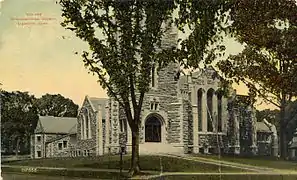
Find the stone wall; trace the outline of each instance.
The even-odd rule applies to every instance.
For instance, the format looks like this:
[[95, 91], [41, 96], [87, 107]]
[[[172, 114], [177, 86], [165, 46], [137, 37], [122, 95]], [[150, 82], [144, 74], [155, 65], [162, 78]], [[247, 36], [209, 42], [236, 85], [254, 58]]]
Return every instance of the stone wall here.
[[257, 154], [263, 156], [268, 156], [273, 155], [273, 139], [272, 134], [273, 136], [272, 132], [257, 132], [257, 140], [258, 140], [257, 142], [258, 150]]
[[[69, 157], [73, 155], [73, 152], [76, 152], [76, 135], [69, 135], [67, 136], [62, 137], [64, 138], [60, 138], [55, 141], [51, 142], [46, 145], [46, 153], [47, 151], [46, 157], [50, 158], [51, 157]], [[67, 142], [67, 146], [65, 148], [64, 146], [64, 142]], [[59, 144], [63, 145], [62, 146], [62, 149], [59, 149]], [[81, 154], [83, 154], [82, 152]]]
[[[44, 134], [34, 134], [32, 139], [30, 140], [34, 141], [32, 143], [34, 146], [34, 151], [30, 152], [32, 153], [32, 157], [35, 158], [39, 158], [44, 157], [44, 148], [45, 138]], [[41, 157], [38, 157], [38, 156], [37, 152], [40, 151], [41, 153]], [[37, 137], [40, 136], [41, 140], [39, 141], [37, 141]]]
[[[96, 134], [98, 126], [97, 125], [96, 112], [93, 110], [91, 105], [87, 99], [85, 99], [83, 103], [82, 107], [78, 115], [77, 132], [77, 149], [81, 151], [88, 150], [89, 150], [91, 155], [96, 155], [96, 149], [97, 143], [96, 138]], [[91, 133], [91, 137], [88, 139], [82, 139], [81, 132], [81, 126], [83, 111], [84, 108], [88, 109], [90, 122]]]
[[185, 153], [189, 153], [192, 152], [192, 148], [189, 148], [189, 144], [191, 147], [193, 144], [193, 123], [192, 110], [190, 102], [187, 100], [183, 100], [183, 135], [183, 139], [184, 149]]
[[109, 114], [110, 120], [110, 134], [111, 138], [110, 145], [110, 152], [113, 153], [118, 153], [119, 151], [119, 116], [119, 108], [120, 108], [117, 102], [113, 99], [111, 99], [110, 102], [110, 116]]
[[[228, 145], [228, 140], [226, 135], [222, 134], [210, 133], [212, 134], [199, 134], [199, 147], [203, 148], [205, 153], [205, 151], [208, 151], [210, 153], [218, 153], [218, 148], [222, 149], [226, 149]], [[222, 151], [221, 153], [223, 153]]]
[[272, 151], [272, 147], [270, 142], [258, 142], [258, 155], [263, 156], [270, 156]]

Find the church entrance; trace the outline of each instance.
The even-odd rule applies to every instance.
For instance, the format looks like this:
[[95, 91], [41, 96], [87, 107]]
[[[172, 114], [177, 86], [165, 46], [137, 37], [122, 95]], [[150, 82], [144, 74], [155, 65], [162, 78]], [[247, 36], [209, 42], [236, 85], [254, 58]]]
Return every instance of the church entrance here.
[[145, 142], [161, 142], [161, 123], [159, 119], [156, 116], [152, 116], [148, 118], [145, 123]]

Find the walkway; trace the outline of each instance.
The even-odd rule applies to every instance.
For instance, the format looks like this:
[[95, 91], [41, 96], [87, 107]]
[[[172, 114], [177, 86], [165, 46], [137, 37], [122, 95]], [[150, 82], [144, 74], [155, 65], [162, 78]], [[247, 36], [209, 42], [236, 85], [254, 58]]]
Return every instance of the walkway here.
[[187, 160], [189, 160], [206, 163], [210, 164], [219, 165], [226, 167], [230, 167], [235, 168], [242, 169], [254, 172], [261, 173], [270, 173], [268, 174], [275, 173], [282, 173], [297, 174], [297, 171], [291, 170], [282, 169], [268, 168], [270, 167], [255, 166], [246, 164], [238, 163], [222, 160], [210, 159], [212, 158], [195, 157], [190, 155], [184, 154], [159, 154], [165, 156], [166, 156], [179, 158]]

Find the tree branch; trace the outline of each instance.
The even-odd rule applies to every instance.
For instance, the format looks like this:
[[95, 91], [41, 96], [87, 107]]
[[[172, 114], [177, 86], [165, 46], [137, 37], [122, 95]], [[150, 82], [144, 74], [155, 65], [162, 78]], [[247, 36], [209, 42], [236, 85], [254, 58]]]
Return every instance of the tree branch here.
[[[259, 89], [254, 86], [256, 85], [254, 85], [246, 80], [247, 79], [241, 79], [242, 82], [248, 86], [252, 86], [254, 87], [253, 90], [255, 90], [258, 94], [258, 95], [267, 101], [271, 103], [277, 107], [279, 108], [282, 107], [278, 104], [272, 101], [271, 99], [267, 98], [267, 95], [263, 94]], [[260, 86], [263, 88], [264, 88], [265, 91], [267, 91], [266, 88], [265, 89], [262, 85], [258, 84]]]
[[[115, 99], [119, 102], [120, 106], [123, 106], [121, 107], [125, 108], [124, 103], [120, 101], [120, 100], [117, 95], [113, 90], [109, 83], [106, 81], [105, 77], [102, 77], [104, 76], [99, 73], [101, 72], [96, 71], [95, 72], [104, 84], [108, 89], [108, 90]], [[87, 64], [90, 66], [91, 66], [92, 69], [96, 69], [96, 67], [94, 67], [92, 63]]]

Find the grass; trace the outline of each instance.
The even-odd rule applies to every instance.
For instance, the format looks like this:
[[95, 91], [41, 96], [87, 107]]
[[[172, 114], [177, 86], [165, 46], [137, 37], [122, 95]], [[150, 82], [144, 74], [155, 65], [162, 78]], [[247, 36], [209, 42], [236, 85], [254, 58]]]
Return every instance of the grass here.
[[[120, 179], [120, 174], [117, 172], [101, 172], [83, 171], [64, 170], [48, 170], [40, 169], [36, 172], [32, 173], [27, 173], [21, 172], [21, 174], [37, 174], [51, 176], [60, 176], [58, 177], [65, 176], [71, 177], [90, 178], [111, 179]], [[16, 168], [6, 167], [2, 167], [2, 172], [16, 173], [20, 173], [20, 169]], [[124, 177], [127, 175], [125, 174], [121, 175]]]
[[297, 178], [297, 176], [295, 175], [220, 175], [222, 176], [216, 175], [172, 175], [168, 176], [163, 176], [161, 179], [160, 177], [156, 178], [152, 178], [152, 180], [160, 180], [158, 179], [167, 180], [210, 180], [296, 180]]
[[[66, 158], [38, 159], [25, 160], [3, 163], [9, 165], [29, 166], [42, 167], [52, 167], [75, 168], [87, 168], [110, 169], [119, 169], [120, 167], [119, 156], [104, 156], [100, 157], [88, 157]], [[188, 160], [173, 157], [151, 156], [140, 156], [140, 164], [141, 170], [154, 171], [160, 171], [162, 163], [162, 171], [165, 172], [218, 172], [219, 166]], [[244, 172], [244, 170], [228, 167], [221, 167], [221, 172]], [[128, 170], [130, 165], [130, 156], [123, 156], [123, 169]]]
[[[230, 156], [226, 156], [226, 155], [221, 157], [221, 160], [237, 163], [245, 164], [250, 165], [264, 167], [274, 168], [278, 169], [297, 170], [297, 161], [287, 161], [270, 157], [260, 157], [256, 156], [252, 157], [248, 157]], [[195, 156], [207, 158], [218, 160], [219, 159], [217, 155], [192, 155]]]

